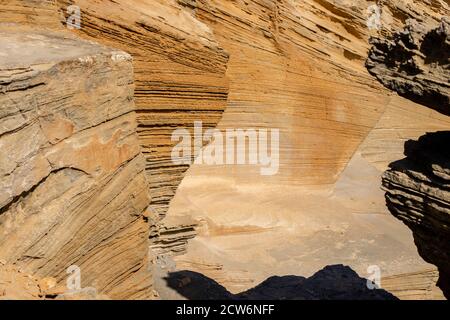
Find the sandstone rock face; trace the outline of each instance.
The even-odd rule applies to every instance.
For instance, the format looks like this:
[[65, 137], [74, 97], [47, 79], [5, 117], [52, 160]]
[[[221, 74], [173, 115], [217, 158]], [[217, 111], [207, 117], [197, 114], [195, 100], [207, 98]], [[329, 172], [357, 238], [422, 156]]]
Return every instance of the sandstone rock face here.
[[228, 90], [228, 83], [225, 75], [228, 59], [228, 55], [217, 42], [210, 29], [172, 0], [147, 0], [91, 1], [87, 0], [65, 1], [58, 0], [59, 9], [64, 13], [69, 4], [80, 6], [82, 13], [82, 27], [77, 33], [81, 36], [124, 50], [132, 55], [135, 75], [135, 98], [137, 113], [139, 138], [147, 162], [146, 166], [152, 197], [151, 209], [159, 218], [164, 216], [177, 187], [189, 165], [174, 164], [171, 159], [172, 148], [175, 144], [171, 139], [172, 132], [178, 128], [192, 129], [195, 121], [202, 121], [205, 129], [215, 127], [221, 118], [226, 105]]
[[55, 5], [55, 0], [0, 0], [0, 22], [3, 24], [22, 24], [24, 23], [42, 27], [48, 27], [57, 28], [61, 27], [59, 20], [59, 15]]
[[386, 192], [387, 205], [392, 214], [401, 220], [413, 230], [415, 241], [421, 255], [424, 259], [438, 266], [440, 276], [438, 284], [449, 298], [450, 290], [450, 196], [450, 151], [448, 147], [450, 139], [450, 131], [441, 131], [443, 132], [430, 133], [423, 136], [417, 141], [408, 141], [405, 145], [405, 159], [393, 163], [391, 169], [385, 172], [383, 176], [383, 187]]
[[144, 214], [150, 200], [144, 160], [140, 150], [136, 127], [135, 107], [133, 101], [133, 76], [131, 58], [129, 54], [55, 32], [5, 27], [0, 32], [2, 51], [0, 58], [0, 146], [2, 154], [0, 158], [0, 260], [38, 278], [52, 277], [63, 284], [67, 276], [67, 268], [74, 265], [80, 268], [82, 287], [91, 287], [113, 298], [147, 298], [151, 296], [151, 274], [147, 271], [148, 225]]
[[[202, 1], [180, 1], [193, 11], [198, 19], [210, 26], [219, 42], [230, 55], [227, 74], [230, 79], [230, 90], [228, 104], [218, 128], [280, 128], [280, 169], [277, 175], [270, 177], [259, 177], [259, 168], [244, 166], [202, 166], [194, 169], [197, 178], [215, 176], [236, 184], [257, 183], [263, 184], [312, 185], [334, 184], [358, 147], [376, 125], [384, 112], [392, 108], [388, 92], [375, 83], [368, 73], [364, 65], [370, 45], [368, 40], [371, 35], [377, 35], [378, 31], [367, 28], [367, 9], [374, 2], [361, 0], [356, 6], [352, 1], [293, 1], [289, 0], [249, 1]], [[425, 12], [424, 19], [437, 22], [448, 7], [444, 1], [434, 1], [434, 6], [419, 1], [387, 1], [383, 8], [384, 28], [379, 31], [387, 33], [400, 27], [407, 16], [417, 16], [421, 11]]]
[[409, 18], [415, 18], [434, 28], [450, 10], [447, 1], [385, 1], [378, 3], [382, 9], [382, 26], [380, 30], [370, 30], [367, 25], [367, 8], [375, 2], [367, 1], [180, 1], [213, 30], [218, 42], [231, 54], [227, 74], [230, 79], [229, 103], [217, 128], [280, 128], [280, 170], [276, 176], [260, 177], [259, 168], [244, 166], [221, 166], [193, 165], [180, 186], [169, 210], [169, 215], [190, 215], [200, 222], [199, 236], [191, 241], [187, 255], [177, 258], [178, 267], [202, 273], [214, 279], [234, 293], [244, 291], [274, 274], [294, 274], [311, 275], [326, 265], [340, 262], [350, 266], [361, 275], [366, 274], [369, 262], [379, 264], [385, 276], [406, 273], [416, 274], [431, 267], [418, 256], [409, 229], [391, 217], [386, 207], [383, 192], [379, 190], [381, 175], [391, 162], [401, 157], [405, 140], [418, 138], [426, 132], [449, 129], [450, 121], [447, 117], [390, 92], [369, 75], [365, 66], [371, 36], [390, 35], [401, 29]]
[[[83, 287], [95, 287], [100, 294], [113, 298], [147, 298], [152, 295], [149, 259], [186, 253], [186, 242], [201, 230], [187, 255], [177, 258], [179, 264], [214, 276], [232, 292], [244, 291], [270, 275], [290, 273], [312, 275], [326, 264], [345, 263], [364, 275], [368, 264], [378, 262], [386, 273], [411, 272], [430, 267], [419, 260], [402, 224], [386, 214], [378, 189], [380, 171], [401, 153], [404, 140], [450, 127], [449, 119], [395, 95], [375, 81], [364, 68], [371, 35], [389, 35], [401, 28], [408, 18], [420, 19], [424, 25], [437, 24], [449, 8], [446, 0], [423, 0], [383, 1], [382, 28], [378, 31], [367, 28], [367, 9], [374, 1], [323, 0], [140, 0], [58, 0], [54, 1], [16, 0], [0, 2], [3, 43], [7, 43], [8, 54], [0, 53], [0, 130], [0, 146], [7, 156], [0, 158], [0, 258], [8, 265], [14, 264], [39, 280], [53, 277], [59, 285], [48, 293], [40, 287], [39, 298], [48, 295], [70, 300], [74, 296], [60, 291], [70, 264], [81, 267]], [[203, 128], [281, 128], [280, 172], [272, 177], [260, 177], [258, 167], [193, 166], [172, 204], [168, 220], [162, 220], [188, 166], [171, 162], [172, 132], [178, 128], [192, 128], [194, 121], [203, 121]], [[68, 17], [67, 7], [73, 4], [81, 7], [81, 29], [56, 33], [47, 29], [62, 30]], [[439, 61], [423, 73], [434, 76], [443, 65]], [[118, 49], [110, 49], [78, 39], [87, 39]], [[16, 23], [33, 26], [34, 31], [19, 28]], [[427, 284], [435, 275], [425, 274]], [[147, 257], [150, 236], [152, 253]]]
[[[440, 276], [438, 283], [448, 298], [450, 292], [450, 266], [449, 245], [450, 241], [449, 226], [450, 209], [449, 178], [450, 154], [448, 150], [450, 134], [447, 130], [423, 135], [417, 141], [411, 140], [405, 143], [405, 159], [392, 163], [389, 170], [385, 172], [382, 179], [387, 205], [391, 213], [411, 228], [420, 254], [425, 260], [438, 266]], [[450, 115], [450, 26], [448, 17], [443, 17], [438, 27], [409, 19], [405, 29], [386, 39], [374, 39], [366, 66], [377, 79], [387, 87], [412, 100], [434, 109], [446, 115]]]
[[369, 72], [377, 77], [377, 79], [387, 87], [412, 100], [435, 109], [450, 116], [450, 18], [444, 18], [437, 28], [422, 24], [414, 20], [409, 20], [405, 29], [397, 33], [390, 39], [372, 39], [373, 46], [369, 54], [367, 65]]
[[[132, 68], [128, 68], [129, 76], [128, 91], [106, 88], [117, 93], [95, 102], [96, 91], [89, 88], [79, 94], [87, 97], [96, 106], [86, 105], [91, 117], [97, 117], [104, 125], [92, 124], [91, 133], [87, 137], [120, 128], [121, 112], [130, 118], [123, 125], [125, 131], [96, 151], [103, 154], [102, 159], [110, 159], [109, 171], [119, 170], [119, 164], [114, 162], [115, 151], [122, 160], [128, 159], [130, 163], [122, 179], [133, 175], [135, 188], [131, 190], [125, 189], [116, 195], [127, 199], [133, 191], [140, 190], [139, 196], [132, 194], [131, 202], [116, 210], [118, 216], [130, 206], [135, 210], [129, 215], [135, 218], [134, 230], [130, 229], [122, 236], [132, 238], [129, 243], [137, 252], [132, 253], [126, 265], [129, 269], [125, 272], [117, 267], [108, 274], [101, 267], [95, 270], [113, 281], [117, 292], [127, 290], [120, 295], [111, 288], [99, 288], [101, 292], [111, 293], [111, 297], [148, 297], [148, 274], [141, 278], [142, 288], [127, 280], [130, 273], [136, 274], [132, 279], [138, 279], [147, 260], [146, 235], [151, 231], [154, 251], [160, 254], [178, 254], [184, 252], [187, 240], [194, 235], [194, 223], [182, 218], [178, 223], [172, 218], [160, 225], [159, 219], [164, 216], [169, 202], [188, 165], [176, 165], [171, 162], [172, 132], [175, 128], [192, 128], [194, 121], [202, 121], [204, 129], [214, 127], [221, 117], [227, 97], [228, 87], [225, 73], [228, 54], [218, 45], [209, 29], [173, 1], [47, 1], [19, 0], [0, 3], [1, 22], [12, 29], [20, 28], [17, 24], [62, 31], [70, 12], [66, 10], [71, 4], [81, 7], [81, 29], [77, 35], [130, 52], [133, 58], [126, 56], [134, 68], [135, 106], [131, 101]], [[57, 136], [52, 143], [56, 143], [74, 134], [69, 120], [48, 128]], [[84, 155], [72, 154], [66, 148], [54, 153], [55, 161], [63, 157], [71, 158], [74, 167], [79, 167], [84, 160]], [[19, 205], [23, 200], [11, 191], [2, 212], [15, 216], [14, 206], [7, 202], [14, 198]], [[61, 52], [52, 49], [40, 52], [44, 48], [45, 40], [37, 50], [42, 57], [60, 59]], [[66, 109], [79, 109], [82, 99], [72, 101], [65, 97], [56, 99], [54, 104], [64, 101]], [[145, 178], [141, 175], [142, 156], [131, 157], [131, 152], [139, 152], [141, 145], [146, 163]], [[137, 130], [139, 140], [131, 133], [133, 113], [137, 109]], [[101, 198], [112, 195], [116, 187], [112, 187], [97, 196]], [[84, 119], [83, 111], [70, 111], [69, 116]], [[94, 163], [98, 156], [93, 153], [89, 166], [101, 166], [101, 161]], [[151, 206], [142, 217], [143, 208], [150, 202], [147, 192], [152, 194]], [[86, 70], [94, 64], [90, 56], [79, 58], [86, 59]], [[33, 93], [27, 91], [26, 96], [37, 101], [41, 98]], [[34, 163], [21, 170], [36, 171]], [[115, 233], [122, 224], [116, 224], [108, 232]], [[92, 251], [102, 243], [97, 243], [84, 251]], [[122, 146], [123, 141], [127, 142], [124, 149], [116, 150], [116, 145]], [[99, 252], [99, 261], [110, 257]], [[108, 186], [106, 180], [103, 186], [97, 186], [99, 192]], [[63, 199], [65, 195], [55, 194], [53, 198]], [[51, 41], [55, 48], [60, 36]], [[124, 247], [122, 257], [130, 253]], [[59, 269], [43, 273], [61, 273]], [[59, 223], [63, 222], [66, 217], [60, 216]], [[122, 217], [124, 224], [132, 222]], [[73, 206], [73, 210], [87, 210]], [[114, 59], [123, 59], [120, 53]], [[60, 186], [58, 180], [51, 185]], [[107, 80], [99, 79], [106, 86]], [[18, 55], [17, 64], [23, 58]], [[17, 177], [8, 175], [12, 181]], [[113, 81], [116, 74], [110, 74]], [[92, 77], [101, 72], [100, 68]], [[26, 35], [30, 30], [22, 30]], [[143, 219], [152, 221], [150, 225]], [[125, 279], [115, 279], [116, 275]], [[62, 38], [69, 37], [66, 32]], [[123, 98], [125, 105], [120, 105]], [[112, 125], [110, 120], [118, 123]]]

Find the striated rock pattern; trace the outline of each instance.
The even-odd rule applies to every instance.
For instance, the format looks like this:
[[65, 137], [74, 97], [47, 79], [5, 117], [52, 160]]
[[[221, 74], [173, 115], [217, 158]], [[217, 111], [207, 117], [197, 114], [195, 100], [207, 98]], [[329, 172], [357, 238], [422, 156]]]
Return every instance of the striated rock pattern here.
[[[276, 176], [261, 177], [257, 168], [245, 166], [217, 166], [195, 165], [190, 168], [171, 206], [169, 214], [180, 214], [187, 211], [199, 221], [206, 221], [198, 236], [191, 242], [187, 255], [177, 258], [179, 267], [202, 273], [216, 280], [234, 293], [242, 291], [274, 274], [297, 274], [299, 265], [310, 274], [322, 266], [347, 259], [346, 263], [359, 272], [366, 272], [368, 261], [383, 262], [383, 274], [396, 274], [421, 270], [431, 267], [420, 259], [408, 229], [390, 216], [384, 204], [384, 195], [379, 190], [381, 172], [393, 161], [400, 158], [405, 140], [419, 137], [428, 131], [444, 130], [450, 127], [450, 119], [387, 90], [368, 73], [365, 64], [370, 45], [369, 36], [390, 35], [401, 29], [408, 18], [414, 18], [435, 28], [443, 16], [449, 13], [448, 1], [378, 1], [382, 11], [382, 30], [370, 30], [367, 25], [367, 9], [375, 1], [315, 0], [293, 1], [286, 0], [264, 1], [178, 0], [213, 30], [220, 44], [231, 54], [227, 74], [230, 79], [229, 103], [218, 128], [280, 128], [280, 170]], [[340, 190], [343, 168], [356, 184]], [[349, 195], [341, 201], [328, 195], [328, 186]], [[362, 164], [354, 166], [348, 164], [360, 157]], [[360, 193], [360, 208], [354, 208]], [[368, 175], [373, 166], [380, 171]], [[324, 194], [316, 193], [316, 189], [325, 189]]]
[[[192, 222], [185, 224], [185, 218], [177, 225], [174, 218], [160, 225], [160, 220], [165, 214], [169, 202], [189, 165], [174, 165], [171, 160], [171, 149], [175, 142], [171, 141], [171, 133], [177, 128], [192, 128], [194, 121], [202, 121], [205, 129], [216, 126], [224, 110], [228, 91], [228, 85], [225, 74], [228, 55], [217, 43], [208, 27], [197, 20], [188, 12], [172, 1], [51, 1], [18, 0], [0, 2], [0, 15], [2, 23], [16, 29], [21, 25], [39, 26], [45, 29], [63, 29], [68, 13], [65, 9], [70, 5], [80, 6], [82, 29], [76, 33], [80, 36], [131, 52], [133, 59], [135, 93], [134, 98], [136, 104], [139, 142], [146, 160], [146, 179], [150, 181], [147, 186], [152, 196], [151, 206], [145, 213], [145, 219], [150, 219], [151, 223], [139, 222], [135, 229], [142, 235], [147, 232], [150, 226], [155, 251], [162, 254], [184, 253], [187, 240], [195, 235]], [[98, 104], [112, 110], [109, 100], [103, 99]], [[109, 153], [109, 148], [114, 148], [114, 143], [110, 143], [102, 150]], [[146, 204], [141, 196], [137, 210]], [[12, 206], [5, 206], [2, 211], [10, 213]], [[147, 250], [142, 251], [135, 255], [145, 257]], [[137, 179], [143, 179], [140, 171], [135, 173]], [[134, 272], [140, 265], [136, 264], [128, 272]], [[127, 96], [126, 101], [130, 106], [131, 97]], [[122, 107], [122, 111], [126, 114], [130, 111]], [[122, 272], [122, 277], [128, 277], [127, 272]], [[77, 117], [83, 117], [81, 110]], [[52, 52], [43, 52], [44, 56]], [[75, 156], [73, 162], [79, 161]], [[91, 60], [87, 57], [88, 66]], [[67, 98], [64, 103], [70, 104]], [[88, 90], [90, 96], [94, 93]], [[94, 134], [98, 130], [91, 130]]]
[[387, 87], [412, 100], [432, 108], [446, 115], [450, 115], [450, 18], [443, 18], [439, 26], [431, 28], [427, 25], [420, 23], [415, 20], [408, 20], [405, 29], [394, 34], [392, 39], [376, 38], [371, 41], [373, 45], [366, 64], [368, 71]]
[[183, 216], [179, 217], [175, 216], [168, 216], [160, 222], [160, 227], [151, 231], [150, 238], [152, 243], [151, 247], [154, 254], [162, 256], [175, 256], [185, 254], [187, 249], [188, 240], [193, 238], [197, 235], [196, 228], [199, 224], [197, 222], [188, 216]]
[[385, 277], [382, 280], [382, 288], [402, 300], [444, 300], [445, 298], [440, 290], [435, 286], [439, 278], [439, 272], [435, 268], [417, 272], [406, 273]]
[[86, 0], [66, 1], [58, 0], [58, 5], [63, 14], [67, 14], [64, 9], [71, 3], [80, 7], [82, 12], [82, 27], [77, 34], [125, 51], [132, 55], [135, 75], [135, 99], [137, 111], [138, 133], [147, 163], [146, 167], [152, 196], [151, 210], [159, 217], [164, 216], [177, 187], [189, 165], [174, 164], [171, 159], [171, 149], [177, 142], [170, 141], [173, 131], [178, 128], [192, 129], [195, 121], [202, 121], [205, 129], [215, 127], [221, 118], [226, 105], [228, 90], [228, 83], [225, 75], [228, 59], [228, 55], [216, 41], [210, 29], [172, 0], [148, 0], [90, 1]]
[[438, 284], [448, 299], [450, 292], [450, 178], [450, 151], [448, 147], [450, 139], [450, 130], [425, 134], [416, 141], [408, 141], [405, 145], [405, 159], [393, 163], [390, 170], [386, 171], [383, 176], [383, 187], [386, 192], [387, 205], [392, 214], [401, 220], [413, 230], [415, 242], [422, 257], [427, 261], [436, 265], [440, 273]]
[[[215, 127], [228, 107], [219, 128], [246, 127], [281, 128], [281, 174], [261, 182], [253, 170], [210, 167], [200, 173], [209, 181], [212, 170], [221, 182], [231, 185], [223, 176], [254, 183], [280, 183], [289, 185], [333, 184], [361, 144], [376, 127], [383, 131], [387, 119], [400, 115], [412, 120], [416, 109], [405, 111], [408, 101], [393, 98], [367, 74], [363, 64], [369, 48], [368, 37], [375, 32], [368, 30], [366, 9], [373, 1], [361, 1], [357, 6], [346, 0], [226, 0], [0, 0], [0, 22], [15, 26], [2, 29], [6, 52], [0, 52], [0, 145], [6, 156], [0, 159], [0, 258], [39, 278], [54, 277], [60, 286], [64, 281], [67, 267], [74, 264], [81, 267], [83, 286], [96, 288], [100, 294], [115, 298], [146, 298], [151, 296], [151, 273], [147, 269], [148, 236], [152, 242], [151, 249], [158, 255], [175, 255], [186, 252], [186, 241], [195, 235], [196, 223], [179, 217], [162, 220], [188, 165], [174, 165], [170, 159], [172, 130], [192, 126], [194, 121], [202, 121], [204, 129]], [[437, 21], [448, 6], [445, 0], [388, 1], [384, 6], [382, 34], [389, 34], [412, 16], [430, 24]], [[211, 214], [211, 224], [217, 224], [219, 230], [263, 230], [282, 220], [270, 219], [265, 211], [253, 208], [250, 220], [227, 199], [225, 205], [231, 214], [224, 214], [224, 203], [209, 201], [227, 219], [237, 219], [250, 225], [227, 228]], [[43, 29], [62, 29], [68, 16], [66, 8], [73, 3], [81, 8], [81, 30], [72, 30], [77, 36], [128, 52], [132, 56], [93, 43], [77, 40], [65, 33], [54, 33]], [[434, 114], [423, 114], [414, 122], [421, 129], [446, 124]], [[374, 139], [379, 156], [391, 145], [389, 141]], [[72, 297], [55, 289], [48, 294], [67, 299]], [[20, 30], [17, 24], [31, 25], [40, 31]], [[406, 128], [400, 140], [414, 129]], [[212, 189], [204, 184], [207, 195]], [[132, 69], [134, 73], [134, 104]]]
[[[196, 178], [208, 179], [212, 175], [237, 184], [256, 183], [264, 184], [311, 185], [333, 184], [362, 142], [378, 123], [383, 113], [393, 108], [389, 92], [376, 83], [363, 66], [370, 46], [368, 42], [369, 37], [380, 33], [367, 27], [367, 9], [374, 1], [359, 1], [357, 5], [352, 1], [340, 0], [329, 1], [317, 0], [294, 1], [289, 0], [247, 1], [195, 0], [177, 0], [213, 30], [216, 38], [230, 55], [227, 74], [230, 79], [230, 89], [227, 108], [218, 128], [280, 128], [280, 170], [276, 176], [259, 178], [259, 168], [248, 167], [194, 166]], [[437, 22], [449, 6], [443, 1], [408, 1], [383, 1], [383, 29], [379, 32], [388, 33], [402, 25], [408, 16], [422, 16], [424, 21]], [[428, 126], [434, 122], [429, 119], [423, 119]]]
[[14, 27], [11, 31], [3, 27], [0, 32], [2, 51], [0, 58], [0, 232], [0, 260], [38, 278], [54, 277], [59, 284], [65, 284], [68, 266], [77, 265], [81, 270], [81, 286], [91, 287], [112, 298], [151, 298], [151, 274], [147, 271], [148, 225], [145, 215], [150, 199], [144, 159], [141, 153], [136, 128], [136, 117], [133, 99], [133, 77], [131, 57], [126, 53], [74, 38], [65, 34]]
[[5, 24], [31, 24], [35, 26], [56, 28], [60, 28], [59, 15], [55, 5], [56, 4], [55, 0], [0, 0], [0, 23]]

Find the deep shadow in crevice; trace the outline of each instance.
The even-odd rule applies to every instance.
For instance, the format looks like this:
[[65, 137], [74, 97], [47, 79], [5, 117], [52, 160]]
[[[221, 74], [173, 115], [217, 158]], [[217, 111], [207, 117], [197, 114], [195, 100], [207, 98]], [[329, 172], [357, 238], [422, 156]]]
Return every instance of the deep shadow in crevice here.
[[225, 288], [215, 281], [199, 273], [186, 270], [169, 273], [165, 279], [169, 287], [175, 290], [184, 297], [191, 300], [399, 300], [394, 295], [382, 289], [369, 289], [367, 285], [367, 279], [359, 277], [357, 273], [347, 266], [339, 265], [330, 265], [319, 271], [309, 278], [298, 276], [274, 276], [267, 279], [257, 286], [244, 292], [237, 294], [233, 294], [229, 292]]

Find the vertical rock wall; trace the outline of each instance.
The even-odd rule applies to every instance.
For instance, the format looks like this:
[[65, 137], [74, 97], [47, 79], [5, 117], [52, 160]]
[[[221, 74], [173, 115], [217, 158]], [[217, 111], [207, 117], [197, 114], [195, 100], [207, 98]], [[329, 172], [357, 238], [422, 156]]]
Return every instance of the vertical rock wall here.
[[0, 148], [0, 260], [7, 264], [13, 264], [38, 278], [52, 277], [59, 283], [64, 284], [69, 266], [74, 265], [80, 268], [83, 287], [94, 287], [99, 292], [113, 298], [147, 298], [151, 296], [151, 273], [147, 270], [148, 226], [145, 215], [150, 200], [144, 160], [140, 150], [136, 127], [135, 107], [133, 101], [133, 83], [132, 58], [126, 53], [74, 38], [66, 34], [15, 27], [0, 29], [2, 52], [0, 58]]

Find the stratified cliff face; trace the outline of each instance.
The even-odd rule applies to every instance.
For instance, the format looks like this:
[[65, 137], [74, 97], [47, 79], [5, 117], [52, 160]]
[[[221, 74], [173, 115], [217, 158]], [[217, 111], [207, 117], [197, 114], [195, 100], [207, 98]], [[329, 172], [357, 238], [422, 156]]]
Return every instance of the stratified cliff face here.
[[275, 274], [309, 274], [337, 261], [351, 266], [360, 274], [366, 273], [368, 261], [382, 264], [383, 274], [413, 273], [430, 268], [418, 255], [409, 230], [390, 215], [385, 205], [384, 194], [379, 190], [381, 174], [391, 162], [401, 157], [405, 140], [417, 138], [428, 131], [444, 130], [450, 126], [450, 119], [395, 94], [378, 83], [367, 71], [365, 63], [370, 46], [370, 36], [391, 34], [401, 29], [408, 18], [414, 17], [429, 25], [437, 26], [442, 16], [450, 12], [447, 1], [383, 1], [378, 3], [382, 11], [380, 30], [370, 30], [367, 24], [369, 18], [368, 9], [375, 1], [329, 1], [317, 0], [293, 1], [262, 1], [178, 0], [213, 30], [218, 41], [230, 55], [227, 76], [231, 79], [228, 104], [218, 128], [280, 128], [280, 167], [277, 175], [261, 177], [257, 166], [221, 166], [195, 165], [190, 168], [170, 208], [169, 215], [191, 215], [201, 223], [200, 235], [191, 241], [187, 255], [178, 259], [180, 268], [201, 272], [219, 282], [232, 292], [240, 292]]
[[2, 49], [0, 57], [0, 202], [0, 260], [3, 264], [15, 266], [37, 278], [53, 277], [57, 283], [64, 284], [69, 266], [74, 265], [80, 267], [82, 287], [95, 287], [98, 292], [113, 298], [151, 298], [151, 273], [147, 270], [148, 224], [144, 215], [150, 200], [144, 160], [140, 150], [136, 127], [135, 107], [133, 101], [133, 76], [131, 55], [74, 38], [66, 34], [16, 27], [1, 27], [0, 36]]
[[374, 45], [369, 54], [367, 65], [369, 72], [387, 87], [412, 100], [432, 108], [446, 115], [450, 115], [450, 18], [444, 18], [438, 27], [422, 24], [414, 20], [409, 20], [405, 29], [397, 33], [390, 39], [373, 39], [372, 44]]
[[77, 34], [125, 51], [132, 55], [135, 74], [135, 100], [137, 109], [138, 131], [141, 145], [147, 162], [146, 166], [152, 197], [151, 209], [157, 215], [163, 218], [176, 189], [189, 165], [174, 164], [171, 159], [172, 148], [176, 142], [171, 141], [172, 132], [178, 128], [193, 128], [194, 121], [202, 121], [205, 129], [215, 127], [221, 118], [226, 105], [228, 90], [228, 83], [225, 77], [228, 55], [218, 44], [209, 28], [172, 0], [146, 0], [92, 1], [86, 0], [64, 1], [59, 0], [58, 5], [63, 15], [68, 4], [74, 4], [80, 7], [82, 14], [82, 27]]
[[[95, 287], [99, 292], [113, 298], [147, 298], [152, 295], [151, 272], [147, 271], [149, 244], [155, 255], [175, 255], [186, 252], [186, 241], [194, 236], [197, 219], [202, 221], [203, 232], [192, 255], [183, 258], [186, 265], [221, 273], [223, 283], [243, 289], [256, 279], [277, 273], [297, 273], [300, 264], [304, 273], [320, 270], [324, 261], [339, 260], [366, 272], [368, 261], [388, 261], [382, 267], [393, 273], [416, 264], [415, 249], [379, 209], [365, 198], [363, 214], [355, 210], [353, 201], [338, 199], [341, 172], [355, 179], [367, 194], [368, 177], [380, 182], [372, 167], [383, 168], [401, 152], [403, 141], [428, 131], [448, 128], [450, 122], [446, 118], [390, 93], [368, 74], [363, 64], [370, 46], [369, 35], [393, 33], [411, 16], [428, 25], [438, 22], [449, 7], [445, 0], [425, 0], [383, 1], [382, 27], [378, 32], [367, 27], [367, 8], [375, 2], [338, 0], [47, 0], [0, 0], [1, 31], [9, 52], [0, 56], [1, 109], [0, 114], [0, 145], [7, 156], [0, 158], [0, 263], [7, 265], [7, 274], [18, 275], [9, 265], [14, 264], [38, 279], [52, 276], [61, 285], [71, 264], [81, 267], [82, 285]], [[194, 121], [203, 121], [203, 128], [281, 128], [279, 174], [261, 178], [258, 168], [238, 167], [194, 166], [179, 195], [183, 200], [173, 207], [184, 215], [191, 210], [196, 221], [176, 216], [162, 220], [188, 166], [171, 162], [171, 133], [178, 128], [192, 128]], [[81, 7], [81, 30], [64, 31], [68, 5]], [[303, 190], [324, 185], [335, 187], [331, 194], [312, 196]], [[45, 290], [33, 285], [32, 297], [46, 295]], [[230, 276], [225, 269], [231, 267], [248, 268]], [[375, 226], [381, 226], [389, 230], [381, 234]], [[345, 190], [353, 196], [359, 187]], [[19, 25], [33, 26], [21, 31]]]
[[[77, 44], [65, 27], [70, 5], [81, 7], [81, 29], [71, 31], [79, 36], [129, 52], [112, 57], [112, 62], [124, 60], [128, 69], [120, 73], [112, 73], [110, 65], [97, 63], [90, 55], [79, 57], [86, 63], [69, 75], [69, 66], [61, 76], [51, 69], [54, 77], [48, 79], [61, 85], [61, 94], [47, 97], [52, 108], [45, 112], [49, 129], [55, 136], [46, 143], [61, 144], [64, 148], [50, 153], [53, 160], [47, 160], [46, 153], [36, 161], [33, 153], [20, 155], [21, 159], [31, 156], [33, 163], [13, 162], [7, 166], [16, 166], [15, 172], [6, 172], [2, 183], [8, 189], [1, 207], [5, 229], [9, 226], [11, 220], [18, 219], [17, 207], [21, 208], [24, 198], [34, 190], [46, 193], [55, 201], [69, 201], [65, 188], [53, 191], [60, 178], [68, 176], [66, 184], [95, 171], [100, 176], [92, 181], [100, 181], [90, 193], [89, 202], [75, 193], [73, 208], [62, 213], [58, 207], [52, 207], [46, 215], [55, 215], [55, 221], [36, 233], [36, 238], [29, 238], [25, 244], [15, 243], [16, 238], [5, 238], [2, 243], [5, 251], [2, 256], [8, 264], [26, 260], [27, 270], [39, 277], [51, 275], [60, 282], [65, 276], [66, 260], [77, 264], [90, 275], [83, 276], [83, 285], [93, 286], [113, 298], [133, 298], [150, 297], [151, 273], [143, 268], [154, 255], [147, 257], [150, 235], [154, 254], [177, 254], [185, 252], [187, 240], [195, 235], [194, 221], [170, 219], [159, 224], [188, 165], [175, 165], [171, 159], [172, 142], [171, 135], [176, 128], [192, 128], [194, 121], [202, 121], [204, 129], [214, 127], [221, 117], [227, 99], [228, 85], [225, 75], [228, 54], [218, 45], [209, 29], [173, 1], [48, 1], [18, 0], [0, 2], [0, 17], [4, 31], [16, 30], [17, 38], [8, 39], [11, 47], [20, 45], [15, 43], [30, 32], [25, 26], [40, 30], [38, 58], [54, 63], [72, 64], [71, 52], [78, 53]], [[68, 224], [75, 211], [82, 211], [75, 222], [82, 224], [86, 221], [98, 225], [99, 230], [87, 224], [85, 232], [78, 231], [79, 225], [59, 239], [60, 233], [54, 224]], [[60, 142], [78, 132], [70, 126], [73, 121], [84, 123], [82, 142], [73, 142], [75, 151]], [[39, 102], [43, 93], [23, 88], [23, 96], [16, 98], [36, 101], [36, 108], [44, 103]], [[5, 52], [4, 61], [27, 68], [34, 63], [19, 56], [13, 61]], [[34, 177], [41, 169], [38, 165], [53, 168], [53, 162], [67, 163], [68, 168], [55, 168]], [[52, 239], [53, 246], [48, 249], [39, 242], [45, 229], [45, 239]], [[15, 230], [23, 235], [29, 232], [29, 227], [16, 225]], [[26, 40], [21, 51], [30, 55], [32, 47]], [[96, 255], [81, 266], [80, 256]], [[34, 213], [44, 212], [44, 208], [37, 204], [33, 207]], [[4, 121], [9, 127], [13, 123], [7, 113]], [[13, 150], [16, 139], [4, 143]], [[81, 184], [83, 196], [90, 190], [85, 184]], [[117, 172], [123, 172], [114, 182], [105, 172], [116, 178]], [[107, 86], [107, 82], [120, 83], [121, 87]], [[33, 140], [28, 143], [36, 144], [37, 151], [44, 147]], [[70, 46], [64, 46], [66, 39], [75, 42]], [[115, 250], [118, 256], [113, 259], [108, 255]], [[11, 159], [2, 157], [1, 162], [10, 163]], [[82, 153], [78, 152], [78, 144], [85, 147]], [[29, 247], [41, 254], [28, 253]], [[102, 170], [102, 161], [106, 161], [107, 169]], [[21, 184], [24, 190], [14, 190]], [[127, 115], [127, 122], [119, 122]], [[81, 48], [87, 42], [79, 41]], [[89, 161], [89, 170], [83, 168]], [[46, 42], [51, 43], [45, 51]], [[63, 50], [70, 51], [66, 57]], [[77, 95], [73, 100], [69, 94]], [[36, 125], [37, 120], [29, 121]]]
[[440, 273], [438, 284], [449, 298], [450, 288], [450, 151], [449, 147], [450, 135], [449, 131], [430, 133], [420, 137], [418, 141], [408, 141], [405, 145], [405, 159], [393, 163], [390, 170], [386, 171], [383, 177], [383, 187], [386, 192], [387, 205], [392, 214], [401, 220], [413, 230], [415, 241], [421, 255], [425, 260], [438, 266]]
[[[259, 168], [245, 167], [201, 166], [196, 176], [214, 176], [232, 180], [236, 183], [259, 182], [266, 184], [311, 185], [334, 184], [358, 147], [376, 125], [384, 112], [396, 108], [389, 97], [387, 91], [380, 88], [369, 75], [364, 65], [370, 45], [368, 41], [370, 35], [376, 35], [379, 31], [368, 29], [367, 22], [370, 16], [367, 11], [374, 1], [337, 1], [309, 0], [303, 1], [281, 0], [256, 1], [178, 0], [213, 30], [218, 41], [230, 54], [227, 75], [230, 79], [230, 90], [227, 108], [219, 128], [251, 128], [256, 127], [280, 129], [280, 170], [276, 176], [259, 178]], [[387, 33], [400, 27], [407, 17], [422, 16], [425, 21], [438, 21], [448, 7], [445, 1], [383, 1], [382, 32]]]
[[[387, 205], [391, 213], [411, 228], [420, 254], [425, 260], [438, 266], [440, 276], [438, 283], [446, 296], [450, 296], [450, 175], [449, 130], [425, 134], [417, 140], [406, 141], [404, 151], [405, 159], [392, 163], [389, 170], [385, 172], [382, 179]], [[450, 27], [448, 19], [444, 17], [439, 26], [422, 24], [414, 20], [408, 21], [406, 28], [387, 39], [375, 39], [367, 63], [368, 70], [386, 86], [404, 96], [450, 116], [450, 62], [449, 58], [450, 40]]]

